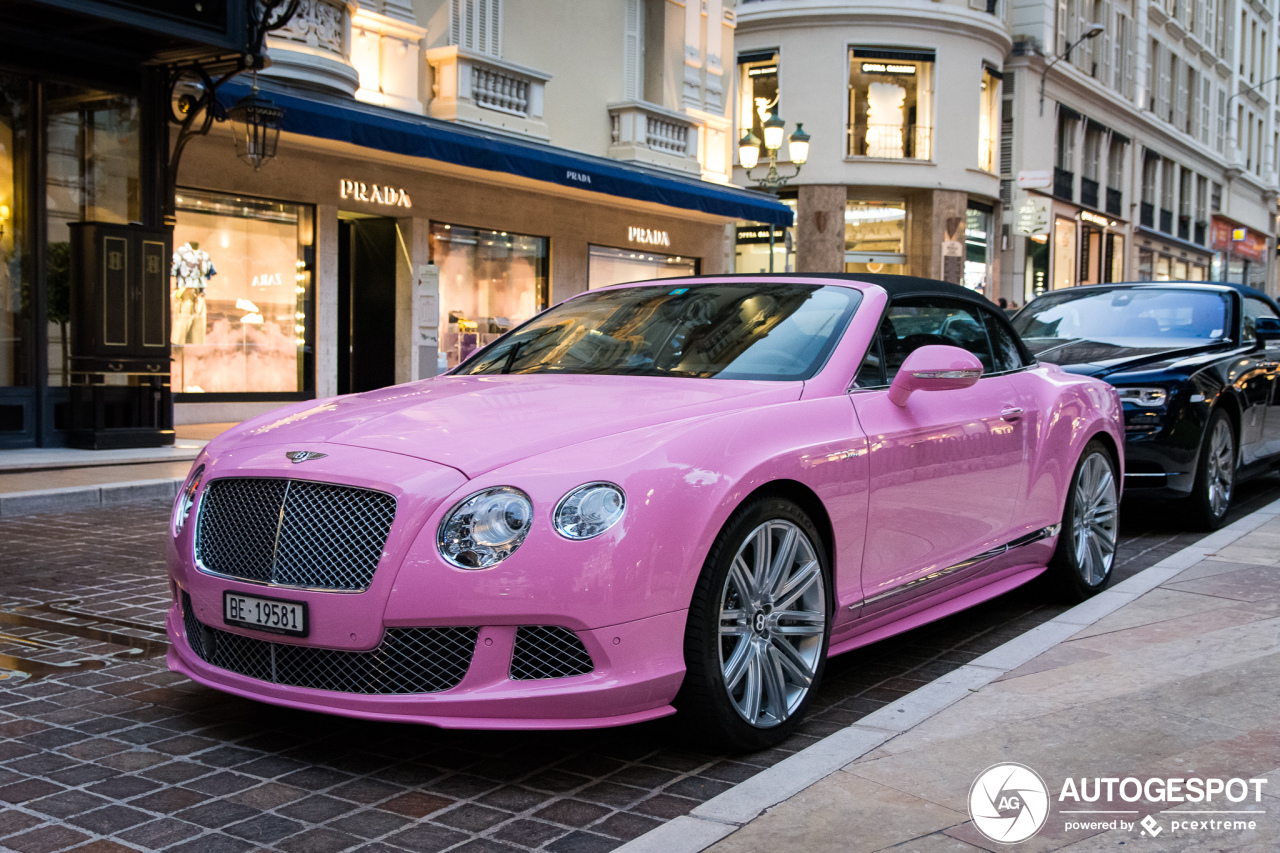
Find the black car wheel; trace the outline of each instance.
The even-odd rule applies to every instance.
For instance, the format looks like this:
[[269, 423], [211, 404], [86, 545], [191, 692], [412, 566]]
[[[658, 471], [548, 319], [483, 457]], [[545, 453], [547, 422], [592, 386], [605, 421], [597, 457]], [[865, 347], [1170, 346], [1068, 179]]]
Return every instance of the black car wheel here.
[[1198, 528], [1213, 530], [1220, 528], [1225, 521], [1233, 493], [1237, 461], [1237, 447], [1233, 423], [1225, 411], [1217, 408], [1211, 415], [1203, 438], [1192, 493], [1184, 502], [1187, 519]]
[[1105, 588], [1111, 578], [1119, 526], [1117, 477], [1114, 462], [1106, 447], [1100, 441], [1094, 440], [1087, 444], [1078, 462], [1066, 500], [1061, 528], [1054, 554], [1050, 561], [1046, 577], [1057, 595], [1071, 601], [1083, 601]]
[[756, 750], [769, 747], [785, 739], [801, 721], [822, 678], [829, 642], [832, 606], [829, 560], [815, 526], [799, 506], [784, 499], [767, 497], [745, 505], [730, 518], [707, 557], [692, 600], [685, 636], [686, 676], [676, 703], [680, 713], [698, 724], [702, 732], [735, 750]]

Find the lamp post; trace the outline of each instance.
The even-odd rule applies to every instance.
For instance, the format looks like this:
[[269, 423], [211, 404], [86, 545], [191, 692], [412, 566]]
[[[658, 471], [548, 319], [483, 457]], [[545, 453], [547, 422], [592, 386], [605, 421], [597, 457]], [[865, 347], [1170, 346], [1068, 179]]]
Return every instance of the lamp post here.
[[739, 142], [739, 159], [749, 181], [754, 181], [759, 189], [775, 194], [787, 182], [798, 175], [808, 156], [810, 135], [803, 130], [802, 123], [797, 123], [796, 130], [789, 136], [788, 156], [795, 169], [793, 175], [781, 176], [777, 168], [777, 155], [782, 146], [785, 133], [785, 122], [774, 112], [763, 124], [764, 144], [769, 160], [769, 171], [765, 177], [758, 179], [752, 178], [751, 171], [758, 165], [760, 140], [749, 130]]
[[1099, 23], [1093, 23], [1081, 37], [1067, 46], [1062, 54], [1054, 58], [1045, 68], [1041, 75], [1039, 109], [1039, 115], [1043, 116], [1046, 80], [1049, 70], [1060, 61], [1069, 58], [1074, 48], [1087, 40], [1095, 38], [1105, 32], [1105, 27]]
[[[1240, 147], [1238, 138], [1239, 128], [1234, 118], [1234, 113], [1231, 109], [1231, 104], [1235, 99], [1251, 92], [1259, 90], [1267, 84], [1280, 80], [1280, 75], [1263, 81], [1257, 84], [1238, 91], [1228, 97], [1224, 106], [1227, 122], [1227, 139], [1231, 146], [1233, 155], [1240, 153]], [[1228, 165], [1237, 165], [1236, 161]], [[1233, 131], [1233, 124], [1236, 126]]]
[[[785, 135], [785, 122], [774, 111], [763, 124], [764, 144], [769, 160], [769, 170], [765, 177], [758, 179], [752, 177], [751, 172], [758, 165], [760, 140], [749, 130], [739, 142], [739, 159], [749, 181], [754, 181], [759, 189], [776, 195], [779, 189], [798, 174], [809, 155], [810, 135], [804, 131], [802, 123], [797, 122], [796, 129], [788, 138], [788, 156], [796, 170], [790, 175], [784, 176], [779, 173], [777, 167], [777, 157]], [[769, 271], [774, 272], [774, 226], [769, 224]]]

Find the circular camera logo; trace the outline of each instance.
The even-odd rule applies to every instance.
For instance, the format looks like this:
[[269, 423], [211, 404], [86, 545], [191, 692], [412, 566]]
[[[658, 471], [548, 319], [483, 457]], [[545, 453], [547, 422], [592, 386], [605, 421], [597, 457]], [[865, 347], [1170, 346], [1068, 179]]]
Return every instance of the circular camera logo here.
[[1023, 841], [1035, 835], [1045, 823], [1049, 809], [1049, 795], [1045, 784], [1037, 773], [1026, 766], [1014, 763], [1003, 763], [992, 766], [979, 775], [972, 786], [969, 797], [969, 811], [974, 824], [983, 835], [997, 843], [1015, 843]]

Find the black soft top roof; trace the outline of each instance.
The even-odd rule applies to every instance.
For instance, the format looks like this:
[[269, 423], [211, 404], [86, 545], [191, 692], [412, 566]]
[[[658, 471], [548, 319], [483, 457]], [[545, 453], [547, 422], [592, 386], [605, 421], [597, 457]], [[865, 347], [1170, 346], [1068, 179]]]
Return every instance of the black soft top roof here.
[[982, 294], [956, 284], [917, 276], [863, 273], [804, 273], [800, 272], [776, 273], [740, 273], [701, 275], [689, 278], [702, 279], [735, 278], [785, 279], [824, 279], [871, 284], [881, 287], [892, 297], [930, 294], [951, 296], [981, 303], [989, 307], [997, 307]]

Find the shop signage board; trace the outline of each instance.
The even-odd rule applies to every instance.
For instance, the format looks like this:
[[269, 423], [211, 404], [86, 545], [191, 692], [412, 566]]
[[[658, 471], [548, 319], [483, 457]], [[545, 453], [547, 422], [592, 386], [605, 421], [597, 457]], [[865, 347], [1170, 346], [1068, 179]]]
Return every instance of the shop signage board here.
[[1048, 235], [1050, 228], [1050, 199], [1041, 197], [1028, 197], [1016, 210], [1015, 233], [1030, 236]]
[[1053, 187], [1053, 175], [1052, 170], [1023, 170], [1018, 172], [1016, 178], [1017, 186], [1021, 189], [1040, 189]]
[[[736, 243], [740, 245], [747, 244], [770, 244], [771, 227], [765, 225], [758, 226], [738, 227], [735, 235]], [[772, 229], [772, 238], [774, 243], [780, 244], [785, 242], [787, 229], [775, 225]]]
[[647, 245], [670, 247], [671, 243], [670, 235], [667, 231], [650, 229], [634, 226], [629, 226], [627, 241]]
[[1211, 223], [1211, 247], [1216, 251], [1228, 251], [1234, 255], [1261, 263], [1266, 257], [1267, 249], [1267, 237], [1260, 232], [1240, 226], [1229, 220], [1218, 217], [1214, 217]]
[[385, 185], [380, 185], [345, 179], [339, 179], [339, 192], [341, 200], [351, 200], [397, 207], [412, 208], [412, 203], [408, 192], [402, 188]]
[[1103, 227], [1115, 227], [1119, 224], [1114, 220], [1110, 220], [1106, 217], [1089, 211], [1081, 211], [1080, 216], [1082, 221], [1097, 225]]

